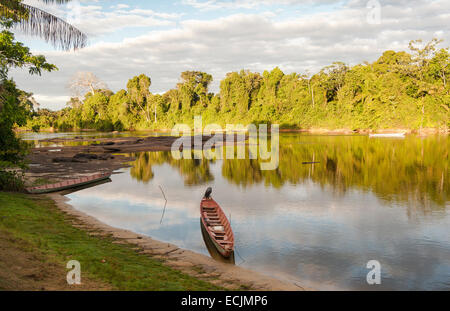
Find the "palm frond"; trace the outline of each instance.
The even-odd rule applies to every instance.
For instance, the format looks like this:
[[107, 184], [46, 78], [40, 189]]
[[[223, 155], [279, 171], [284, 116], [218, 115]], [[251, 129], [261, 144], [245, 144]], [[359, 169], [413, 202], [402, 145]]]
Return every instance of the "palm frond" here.
[[[26, 8], [28, 12], [28, 18], [19, 21], [19, 27], [27, 34], [42, 37], [45, 41], [49, 42], [56, 47], [64, 50], [77, 49], [85, 47], [87, 43], [87, 36], [76, 28], [63, 20], [51, 14], [37, 8], [24, 4], [21, 5]], [[42, 0], [45, 2], [50, 0]], [[62, 0], [54, 0], [57, 1], [64, 1]]]
[[70, 0], [37, 0], [45, 3], [47, 4], [50, 3], [64, 4], [72, 1]]
[[[28, 35], [39, 36], [56, 47], [64, 50], [77, 49], [85, 47], [87, 43], [87, 36], [82, 32], [62, 19], [40, 9], [23, 3], [19, 0], [3, 0], [0, 4], [0, 16], [12, 19], [16, 24], [18, 28]], [[71, 0], [40, 0], [41, 2], [48, 3], [56, 3], [61, 4], [69, 2]]]

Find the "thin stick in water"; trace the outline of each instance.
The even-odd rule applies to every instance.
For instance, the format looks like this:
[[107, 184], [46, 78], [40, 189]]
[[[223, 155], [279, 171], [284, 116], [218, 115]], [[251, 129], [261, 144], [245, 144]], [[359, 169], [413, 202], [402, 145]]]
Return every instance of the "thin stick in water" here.
[[160, 222], [161, 225], [165, 214], [165, 212], [167, 203], [167, 199], [163, 190], [161, 186], [159, 184], [159, 187], [164, 197], [165, 201], [165, 203], [162, 215]]

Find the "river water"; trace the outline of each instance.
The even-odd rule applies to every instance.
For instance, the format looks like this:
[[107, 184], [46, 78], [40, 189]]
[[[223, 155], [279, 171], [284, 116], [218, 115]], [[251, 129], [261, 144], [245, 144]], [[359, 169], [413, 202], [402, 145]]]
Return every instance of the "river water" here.
[[[169, 152], [138, 153], [132, 167], [112, 176], [112, 182], [69, 194], [68, 198], [74, 207], [112, 226], [127, 229], [201, 253], [208, 255], [201, 233], [199, 222], [199, 202], [207, 186], [213, 187], [213, 196], [230, 218], [236, 241], [236, 264], [276, 277], [320, 290], [337, 289], [376, 290], [450, 290], [450, 213], [449, 152], [450, 140], [447, 136], [392, 138], [370, 138], [366, 136], [320, 136], [284, 133], [280, 138], [280, 162], [277, 170], [261, 171], [260, 160], [175, 160]], [[370, 270], [366, 265], [373, 259], [381, 264], [381, 285], [368, 285], [366, 277]], [[161, 188], [168, 200], [164, 213], [165, 202]]]

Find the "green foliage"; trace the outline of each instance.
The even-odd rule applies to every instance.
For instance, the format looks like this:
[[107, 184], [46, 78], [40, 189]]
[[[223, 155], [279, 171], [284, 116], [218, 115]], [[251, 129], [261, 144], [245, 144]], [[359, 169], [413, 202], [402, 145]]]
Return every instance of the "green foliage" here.
[[[8, 72], [10, 68], [28, 68], [30, 74], [41, 74], [42, 70], [48, 71], [52, 71], [57, 69], [54, 65], [47, 63], [45, 57], [40, 55], [36, 56], [31, 54], [30, 50], [21, 43], [16, 41], [13, 34], [5, 29], [0, 34], [0, 190], [19, 190], [23, 185], [22, 175], [14, 169], [25, 168], [24, 158], [27, 152], [27, 145], [15, 136], [13, 128], [17, 126], [24, 126], [31, 114], [33, 105], [29, 99], [31, 95], [23, 91], [17, 89], [13, 81], [8, 79]], [[8, 28], [11, 26], [11, 22], [1, 19], [1, 26]], [[40, 127], [34, 124], [32, 130], [36, 130]]]
[[58, 68], [54, 65], [48, 63], [43, 55], [32, 55], [28, 47], [25, 46], [21, 43], [16, 41], [13, 33], [7, 30], [3, 30], [0, 34], [0, 79], [7, 79], [8, 70], [12, 67], [21, 68], [28, 68], [30, 74], [41, 74], [42, 70], [47, 71], [52, 71]]
[[16, 171], [11, 170], [7, 170], [3, 168], [0, 166], [0, 191], [21, 191], [24, 187], [24, 179], [22, 174]]
[[[88, 94], [82, 103], [70, 101], [72, 108], [53, 113], [53, 121], [44, 118], [48, 125], [55, 124], [59, 128], [71, 127], [75, 129], [82, 127], [109, 130], [157, 129], [170, 128], [179, 123], [192, 124], [194, 115], [202, 115], [205, 124], [217, 123], [223, 126], [228, 123], [239, 123], [246, 124], [264, 122], [281, 124], [285, 128], [338, 128], [361, 129], [402, 128], [418, 129], [422, 127], [449, 128], [449, 92], [450, 58], [448, 49], [437, 49], [438, 39], [425, 44], [418, 40], [411, 42], [410, 53], [404, 52], [387, 51], [375, 62], [361, 64], [351, 67], [341, 62], [336, 62], [312, 76], [301, 75], [294, 73], [287, 75], [278, 67], [260, 74], [244, 70], [228, 73], [220, 83], [220, 93], [215, 95], [207, 91], [213, 77], [205, 72], [193, 71], [183, 72], [177, 87], [161, 95], [150, 93], [151, 79], [143, 74], [133, 78], [127, 83], [127, 89], [114, 94], [103, 91], [94, 95]], [[34, 117], [40, 119], [43, 115], [39, 113]]]
[[12, 128], [17, 125], [21, 126], [25, 124], [33, 105], [28, 101], [29, 94], [17, 89], [14, 82], [10, 80], [4, 80], [0, 82], [0, 190], [19, 190], [23, 187], [22, 175], [15, 170], [15, 168], [25, 168], [24, 158], [28, 150], [27, 144], [17, 138]]

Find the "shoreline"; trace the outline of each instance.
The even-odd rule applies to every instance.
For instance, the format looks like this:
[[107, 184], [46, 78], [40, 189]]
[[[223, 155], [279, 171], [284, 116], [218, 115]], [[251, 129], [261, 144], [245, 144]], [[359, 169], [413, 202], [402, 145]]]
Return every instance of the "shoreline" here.
[[[450, 128], [421, 128], [417, 129], [409, 128], [402, 128], [366, 129], [337, 128], [333, 129], [324, 127], [300, 128], [284, 128], [280, 127], [279, 130], [282, 133], [300, 133], [340, 135], [362, 134], [360, 135], [391, 133], [399, 133], [412, 134], [424, 136], [441, 134], [446, 135], [450, 135]], [[39, 133], [54, 133], [77, 132], [84, 133], [95, 132], [99, 132], [113, 134], [118, 134], [126, 132], [129, 133], [171, 133], [172, 129], [145, 129], [116, 131], [100, 131], [93, 129], [74, 129], [67, 131], [61, 131], [57, 129], [41, 129]], [[15, 129], [15, 133], [23, 133], [32, 132], [31, 129]], [[235, 133], [240, 131], [230, 131], [230, 133]], [[223, 130], [222, 133], [226, 133], [226, 130]]]
[[208, 256], [188, 250], [182, 249], [175, 245], [165, 242], [155, 240], [150, 237], [124, 229], [117, 228], [110, 226], [87, 214], [76, 209], [67, 202], [70, 200], [61, 193], [46, 194], [46, 196], [53, 200], [58, 208], [64, 213], [76, 218], [83, 225], [79, 228], [98, 236], [110, 236], [114, 239], [113, 243], [122, 244], [131, 244], [135, 246], [138, 253], [148, 256], [152, 258], [161, 260], [169, 267], [198, 278], [229, 289], [236, 288], [242, 288], [248, 290], [275, 291], [295, 291], [312, 290], [293, 282], [291, 283], [231, 264], [219, 262]]

